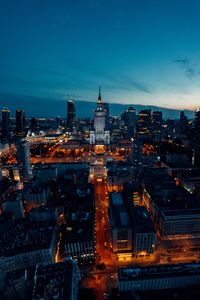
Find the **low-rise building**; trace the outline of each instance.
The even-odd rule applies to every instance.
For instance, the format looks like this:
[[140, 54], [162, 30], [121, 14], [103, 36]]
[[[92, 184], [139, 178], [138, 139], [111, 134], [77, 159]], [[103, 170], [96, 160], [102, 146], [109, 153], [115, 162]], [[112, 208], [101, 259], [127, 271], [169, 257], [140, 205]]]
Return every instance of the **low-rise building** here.
[[11, 193], [8, 197], [6, 201], [4, 202], [2, 206], [5, 213], [9, 213], [13, 215], [13, 217], [17, 219], [24, 218], [24, 209], [23, 205], [22, 196], [20, 192], [18, 191], [14, 191], [16, 192]]
[[167, 289], [172, 288], [185, 287], [191, 285], [200, 285], [200, 263], [195, 264], [188, 264], [166, 265], [162, 265], [139, 267], [134, 267], [122, 268], [118, 269], [119, 291], [143, 290], [148, 290]]
[[78, 300], [78, 286], [80, 278], [80, 272], [77, 263], [73, 260], [69, 258], [64, 261], [59, 263], [42, 266], [38, 266], [36, 270], [34, 285], [32, 300], [36, 300], [50, 299], [69, 300]]
[[52, 223], [46, 222], [39, 222], [35, 223], [27, 220], [22, 221], [14, 223], [16, 224], [12, 228], [1, 237], [0, 244], [1, 244], [0, 251], [0, 271], [5, 272], [9, 272], [26, 268], [40, 264], [46, 264], [54, 262], [55, 255], [56, 251], [57, 241], [57, 232], [56, 225]]

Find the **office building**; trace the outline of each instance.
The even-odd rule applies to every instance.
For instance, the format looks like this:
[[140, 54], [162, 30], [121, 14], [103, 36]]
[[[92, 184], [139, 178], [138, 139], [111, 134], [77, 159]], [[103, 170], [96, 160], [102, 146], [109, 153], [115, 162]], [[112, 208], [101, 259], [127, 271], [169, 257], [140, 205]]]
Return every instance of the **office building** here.
[[73, 131], [73, 129], [75, 126], [75, 102], [72, 100], [68, 100], [67, 103], [67, 129], [70, 129], [68, 130]]
[[23, 137], [25, 134], [25, 114], [24, 110], [18, 109], [16, 111], [16, 136], [19, 137]]
[[23, 179], [29, 179], [32, 177], [32, 173], [30, 161], [30, 147], [28, 142], [23, 139], [18, 139], [17, 142], [17, 161], [19, 165], [20, 171], [20, 177]]
[[32, 299], [35, 300], [51, 299], [68, 300], [78, 300], [78, 292], [80, 276], [80, 272], [77, 264], [77, 262], [69, 258], [62, 262], [61, 262], [44, 266], [38, 266], [36, 270], [34, 284], [33, 294]]
[[110, 193], [110, 204], [109, 208], [110, 218], [110, 230], [111, 240], [113, 252], [121, 253], [128, 252], [132, 254], [132, 227], [128, 213], [122, 199], [122, 194], [118, 192], [114, 192]]
[[146, 110], [141, 110], [138, 115], [137, 127], [137, 131], [142, 134], [150, 131], [151, 129], [152, 124], [151, 111], [150, 109], [144, 109]]
[[35, 118], [31, 118], [31, 131], [34, 132], [37, 130], [37, 119]]
[[8, 138], [10, 134], [10, 110], [6, 109], [8, 108], [3, 108], [1, 112], [2, 112], [2, 137], [4, 138]]
[[153, 111], [152, 116], [152, 130], [155, 132], [160, 132], [162, 131], [162, 127], [163, 121], [162, 111]]
[[183, 111], [181, 111], [180, 114], [179, 125], [180, 133], [183, 134], [187, 132], [188, 128], [188, 119], [186, 115], [185, 115]]
[[136, 111], [131, 105], [127, 110], [126, 109], [122, 115], [122, 119], [127, 127], [127, 131], [128, 137], [132, 137], [133, 138], [135, 136], [136, 132]]
[[177, 235], [189, 234], [194, 236], [196, 234], [198, 237], [200, 230], [200, 209], [196, 208], [197, 209], [184, 209], [166, 210], [162, 209], [159, 223], [160, 231], [162, 235], [162, 236]]
[[142, 290], [140, 291], [148, 290], [169, 289], [189, 286], [194, 285], [199, 285], [200, 281], [200, 263], [189, 263], [187, 264], [165, 265], [148, 266], [140, 267], [134, 267], [122, 268], [118, 269], [119, 290], [122, 292], [125, 291], [131, 291]]
[[131, 211], [132, 218], [133, 222], [133, 250], [135, 255], [148, 255], [154, 253], [156, 246], [156, 234], [153, 223], [148, 212], [146, 208], [142, 206], [138, 206], [137, 208], [133, 208]]

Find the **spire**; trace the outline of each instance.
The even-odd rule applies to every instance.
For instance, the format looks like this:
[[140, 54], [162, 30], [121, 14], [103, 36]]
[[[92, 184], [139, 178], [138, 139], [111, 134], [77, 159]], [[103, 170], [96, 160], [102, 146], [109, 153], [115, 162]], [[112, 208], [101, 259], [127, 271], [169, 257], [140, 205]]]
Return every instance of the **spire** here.
[[102, 105], [101, 92], [101, 86], [99, 86], [99, 92], [98, 101], [98, 105]]

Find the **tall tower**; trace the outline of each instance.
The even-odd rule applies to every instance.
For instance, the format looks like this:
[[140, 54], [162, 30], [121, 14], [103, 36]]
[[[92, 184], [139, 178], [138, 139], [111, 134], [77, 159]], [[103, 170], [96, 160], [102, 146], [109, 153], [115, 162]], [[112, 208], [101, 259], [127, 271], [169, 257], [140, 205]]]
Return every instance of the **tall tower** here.
[[29, 143], [22, 138], [18, 138], [17, 143], [17, 161], [19, 165], [20, 169], [20, 177], [24, 180], [29, 179], [32, 177], [32, 173], [30, 161], [30, 148]]
[[67, 100], [67, 128], [69, 128], [72, 132], [74, 125], [75, 127], [75, 104], [74, 100]]
[[97, 107], [94, 112], [94, 131], [91, 131], [90, 134], [90, 143], [93, 144], [109, 144], [110, 142], [110, 133], [107, 129], [106, 131], [106, 121], [107, 111], [104, 107], [104, 104], [102, 103], [101, 92], [101, 87], [99, 87], [99, 94], [98, 98]]
[[2, 136], [6, 138], [9, 137], [10, 133], [10, 110], [7, 109], [9, 108], [5, 108], [1, 110], [2, 114]]
[[127, 122], [128, 132], [128, 136], [133, 138], [135, 136], [136, 132], [136, 110], [131, 106], [129, 106], [127, 112]]
[[24, 132], [25, 126], [25, 115], [24, 110], [18, 109], [16, 111], [16, 136], [19, 137], [23, 137], [25, 134], [25, 130]]

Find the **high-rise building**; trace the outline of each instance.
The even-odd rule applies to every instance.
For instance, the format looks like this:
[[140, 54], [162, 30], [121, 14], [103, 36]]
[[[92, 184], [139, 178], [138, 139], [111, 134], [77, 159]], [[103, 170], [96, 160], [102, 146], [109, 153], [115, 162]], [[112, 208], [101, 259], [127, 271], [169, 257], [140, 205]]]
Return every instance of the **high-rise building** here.
[[97, 107], [94, 112], [94, 130], [90, 132], [90, 144], [110, 144], [110, 131], [106, 130], [106, 120], [107, 112], [102, 102], [101, 95], [101, 91], [99, 87], [99, 91], [98, 102]]
[[18, 109], [16, 111], [16, 136], [21, 137], [23, 137], [25, 133], [24, 128], [25, 130], [25, 115], [24, 110]]
[[162, 111], [153, 111], [152, 116], [152, 128], [154, 132], [157, 131], [155, 132], [160, 132], [162, 130], [163, 118]]
[[151, 124], [152, 126], [151, 117], [151, 110], [149, 109], [144, 109], [146, 110], [141, 110], [138, 115], [137, 127], [139, 132], [143, 132], [143, 133], [151, 130]]
[[10, 133], [10, 110], [7, 109], [9, 108], [5, 108], [3, 109], [2, 110], [2, 136], [5, 137], [9, 137]]
[[130, 137], [134, 137], [136, 133], [136, 111], [131, 105], [129, 108], [128, 106], [127, 115], [127, 120], [128, 136]]
[[200, 108], [198, 108], [195, 112], [195, 129], [200, 129]]
[[22, 179], [28, 179], [32, 177], [32, 173], [30, 161], [30, 147], [28, 142], [23, 139], [18, 139], [17, 142], [17, 161], [19, 165], [20, 169], [20, 175]]
[[74, 126], [75, 126], [75, 102], [72, 100], [68, 100], [67, 103], [67, 128], [71, 131], [72, 131]]
[[33, 132], [37, 130], [37, 119], [36, 118], [32, 118], [31, 121], [31, 131]]
[[187, 115], [186, 117], [183, 111], [181, 111], [180, 114], [180, 118], [179, 123], [180, 133], [185, 133], [187, 131], [188, 127], [188, 120]]
[[134, 137], [136, 133], [136, 111], [131, 105], [129, 108], [124, 111], [121, 117], [127, 127], [127, 133], [129, 137]]

